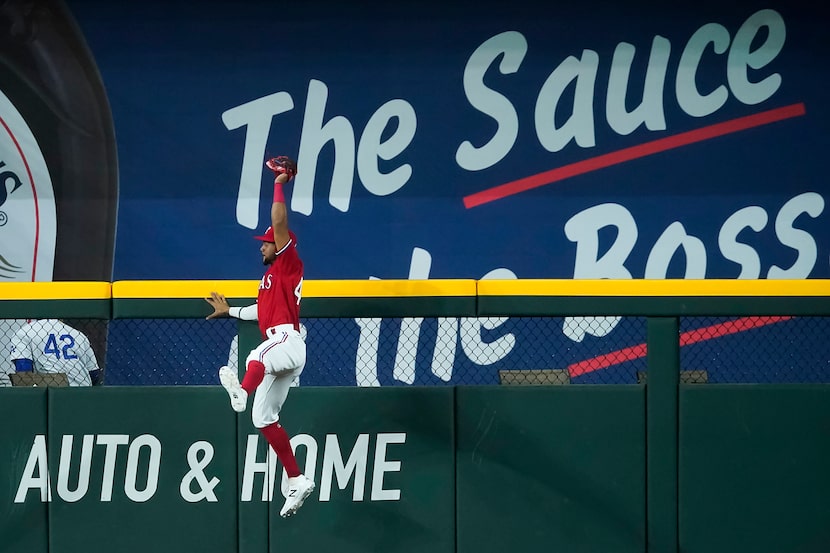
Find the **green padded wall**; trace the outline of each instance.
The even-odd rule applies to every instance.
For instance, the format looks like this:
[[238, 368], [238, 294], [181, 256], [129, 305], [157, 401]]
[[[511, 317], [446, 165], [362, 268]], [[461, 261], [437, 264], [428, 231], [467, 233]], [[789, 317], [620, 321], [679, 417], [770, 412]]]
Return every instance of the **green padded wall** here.
[[830, 410], [830, 385], [680, 385], [679, 514], [680, 548], [685, 553], [734, 553], [739, 550], [757, 553], [827, 553], [830, 549]]
[[[103, 543], [108, 551], [143, 553], [150, 551], [235, 551], [237, 546], [236, 514], [237, 502], [235, 414], [227, 406], [227, 394], [218, 387], [176, 387], [51, 388], [48, 393], [50, 470], [54, 485], [59, 486], [60, 457], [69, 461], [68, 490], [77, 490], [78, 478], [84, 435], [94, 436], [88, 490], [81, 498], [63, 499], [56, 493], [50, 506], [50, 553], [71, 553], [100, 550]], [[72, 449], [57, 454], [66, 435], [73, 437]], [[106, 477], [107, 451], [112, 457], [110, 477]], [[157, 474], [157, 488], [153, 491], [151, 474]], [[154, 444], [159, 466], [154, 471]], [[203, 499], [195, 501], [202, 492], [206, 492]]]
[[645, 394], [642, 386], [572, 386], [565, 387], [461, 387], [457, 389], [457, 481], [458, 553], [491, 553], [543, 551], [641, 553], [645, 552]]
[[[47, 424], [47, 388], [16, 389], [10, 388], [0, 388], [0, 419], [2, 426], [0, 433], [0, 502], [0, 550], [4, 553], [47, 553], [49, 534], [47, 512], [48, 504], [42, 501], [40, 490], [33, 486], [45, 476], [33, 467], [26, 471], [30, 456], [33, 462], [44, 457], [30, 453], [34, 450], [44, 451], [42, 447], [34, 448], [35, 436], [42, 436], [45, 444]], [[21, 486], [24, 474], [28, 475], [27, 483], [21, 491]], [[20, 491], [20, 502], [14, 501]]]
[[[286, 520], [278, 516], [283, 500], [278, 490], [270, 507], [270, 552], [299, 551], [328, 551], [340, 553], [360, 553], [371, 551], [390, 553], [453, 553], [455, 549], [455, 496], [453, 412], [454, 390], [450, 388], [424, 387], [420, 388], [298, 388], [290, 392], [281, 419], [290, 435], [313, 439], [315, 454], [310, 455], [306, 445], [296, 446], [298, 462], [307, 475], [315, 474], [316, 490], [296, 516]], [[351, 458], [355, 460], [357, 468], [345, 483], [338, 480], [330, 467]], [[357, 474], [366, 482], [356, 486]], [[250, 425], [247, 413], [241, 417]]]

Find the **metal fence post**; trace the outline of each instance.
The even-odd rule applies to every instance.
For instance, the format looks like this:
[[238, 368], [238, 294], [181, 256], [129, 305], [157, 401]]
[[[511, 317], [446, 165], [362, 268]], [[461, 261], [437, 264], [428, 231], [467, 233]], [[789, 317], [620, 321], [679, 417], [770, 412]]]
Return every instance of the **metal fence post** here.
[[677, 317], [649, 317], [647, 327], [647, 357], [648, 375], [646, 387], [646, 455], [647, 547], [648, 553], [677, 553], [679, 548], [678, 525], [678, 403], [679, 381], [679, 322]]

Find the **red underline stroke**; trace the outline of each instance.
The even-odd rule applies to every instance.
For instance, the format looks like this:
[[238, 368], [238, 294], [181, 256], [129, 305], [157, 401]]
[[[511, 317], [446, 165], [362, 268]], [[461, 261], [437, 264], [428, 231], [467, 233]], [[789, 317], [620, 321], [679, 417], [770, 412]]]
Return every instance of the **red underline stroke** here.
[[805, 103], [797, 103], [693, 130], [626, 148], [577, 162], [490, 188], [464, 197], [463, 204], [468, 209], [526, 191], [583, 174], [679, 147], [799, 116], [806, 115]]
[[[789, 316], [757, 316], [753, 317], [746, 317], [685, 332], [680, 335], [680, 347], [741, 332], [789, 320], [793, 318]], [[644, 357], [648, 351], [645, 343], [633, 346], [568, 365], [567, 369], [571, 378], [579, 376], [615, 365]]]

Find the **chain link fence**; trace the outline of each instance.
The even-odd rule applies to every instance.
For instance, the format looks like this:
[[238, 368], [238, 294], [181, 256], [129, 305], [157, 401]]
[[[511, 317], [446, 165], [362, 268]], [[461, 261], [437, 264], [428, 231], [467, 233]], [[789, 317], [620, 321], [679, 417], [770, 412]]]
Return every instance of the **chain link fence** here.
[[757, 317], [688, 317], [680, 319], [680, 359], [682, 380], [691, 383], [755, 383], [759, 384], [802, 383], [830, 383], [830, 317]]
[[236, 343], [237, 321], [233, 319], [213, 319], [159, 319], [117, 319], [110, 322], [107, 362], [108, 368], [107, 385], [219, 385], [217, 374], [218, 368], [223, 365], [236, 366]]
[[103, 383], [108, 337], [108, 321], [99, 319], [0, 319], [0, 343], [3, 347], [3, 358], [0, 362], [0, 386], [18, 385], [23, 386], [88, 386]]
[[[443, 317], [437, 318], [324, 318], [303, 320], [309, 356], [299, 384], [306, 386], [390, 386], [636, 384], [647, 379], [647, 317], [514, 317], [464, 318]], [[687, 383], [807, 383], [830, 382], [830, 317], [681, 317], [680, 322], [680, 379]], [[104, 373], [105, 385], [218, 385], [217, 368], [225, 364], [236, 368], [238, 355], [237, 321], [232, 319], [140, 319], [94, 320], [70, 319], [63, 321], [87, 335], [97, 363]], [[28, 321], [0, 319], [0, 336], [7, 352], [0, 373], [0, 385], [8, 385], [15, 368], [9, 349], [13, 338]], [[60, 333], [34, 348], [59, 361], [68, 342]], [[77, 353], [71, 348], [66, 348], [69, 356]]]

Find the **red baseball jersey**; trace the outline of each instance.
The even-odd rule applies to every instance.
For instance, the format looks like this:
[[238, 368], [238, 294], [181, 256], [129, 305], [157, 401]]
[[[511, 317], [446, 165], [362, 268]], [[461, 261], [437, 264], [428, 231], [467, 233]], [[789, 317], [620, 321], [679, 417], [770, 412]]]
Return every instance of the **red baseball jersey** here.
[[293, 232], [289, 231], [289, 241], [277, 254], [261, 281], [258, 293], [257, 305], [259, 326], [264, 338], [268, 328], [282, 324], [293, 324], [299, 331], [299, 316], [303, 275], [303, 264], [297, 251], [297, 240]]

